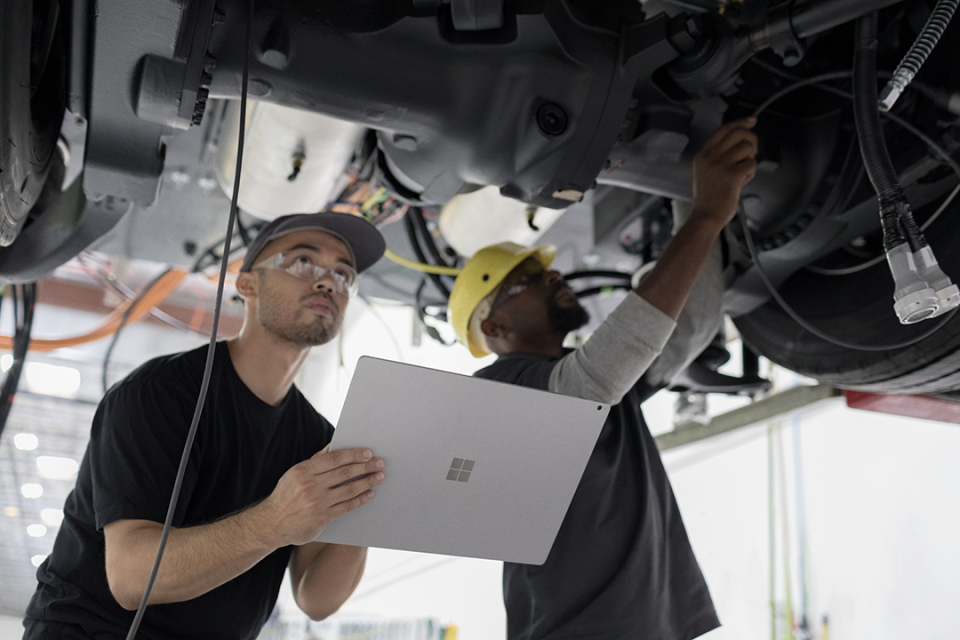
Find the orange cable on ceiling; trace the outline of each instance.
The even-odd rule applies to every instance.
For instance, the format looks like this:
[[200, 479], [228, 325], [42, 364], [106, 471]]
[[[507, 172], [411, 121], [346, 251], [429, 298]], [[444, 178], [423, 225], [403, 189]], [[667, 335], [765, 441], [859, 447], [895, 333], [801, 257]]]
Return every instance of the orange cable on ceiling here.
[[[152, 287], [137, 299], [125, 301], [104, 318], [100, 325], [85, 334], [71, 337], [55, 339], [32, 339], [29, 346], [29, 351], [48, 352], [61, 348], [75, 346], [93, 341], [110, 335], [117, 331], [124, 322], [124, 316], [130, 307], [134, 306], [125, 324], [131, 324], [139, 319], [173, 292], [189, 272], [181, 269], [172, 269], [157, 280]], [[11, 349], [13, 345], [13, 337], [0, 335], [0, 348]]]

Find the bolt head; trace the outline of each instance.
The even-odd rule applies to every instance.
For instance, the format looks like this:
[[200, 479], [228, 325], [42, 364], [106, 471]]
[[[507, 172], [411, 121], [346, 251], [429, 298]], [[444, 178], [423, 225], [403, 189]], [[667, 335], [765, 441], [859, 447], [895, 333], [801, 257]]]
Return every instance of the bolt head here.
[[549, 136], [558, 136], [564, 133], [567, 127], [568, 119], [564, 110], [558, 105], [554, 103], [546, 103], [539, 107], [536, 114], [537, 123], [542, 132]]

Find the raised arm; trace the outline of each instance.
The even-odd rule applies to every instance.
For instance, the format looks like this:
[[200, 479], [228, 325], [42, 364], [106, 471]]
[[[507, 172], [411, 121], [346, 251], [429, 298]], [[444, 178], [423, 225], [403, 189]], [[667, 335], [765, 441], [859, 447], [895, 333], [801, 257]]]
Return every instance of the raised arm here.
[[[643, 376], [647, 383], [654, 387], [667, 386], [675, 376], [686, 368], [712, 341], [722, 326], [723, 320], [722, 310], [724, 291], [723, 259], [721, 245], [718, 240], [713, 245], [689, 294], [688, 299], [676, 322], [676, 326], [660, 353], [651, 364]], [[692, 202], [674, 200], [672, 204], [674, 216], [674, 231], [678, 230], [689, 218], [693, 206]]]
[[696, 280], [723, 228], [735, 215], [742, 187], [753, 178], [756, 168], [757, 137], [751, 130], [756, 119], [748, 118], [727, 123], [718, 129], [696, 156], [693, 165], [693, 207], [688, 221], [678, 230], [649, 274], [634, 290], [637, 294], [666, 315], [675, 320], [679, 317]]
[[[199, 596], [242, 574], [275, 550], [290, 545], [302, 545], [312, 542], [331, 521], [373, 499], [373, 488], [383, 481], [383, 459], [374, 458], [368, 449], [348, 449], [331, 452], [326, 448], [310, 458], [292, 467], [282, 476], [273, 492], [261, 502], [235, 514], [208, 524], [171, 530], [149, 602], [155, 604], [185, 601]], [[130, 611], [137, 608], [145, 590], [154, 562], [162, 531], [162, 524], [145, 520], [117, 520], [104, 527], [107, 577], [111, 591], [119, 604]], [[340, 486], [344, 481], [369, 473], [362, 479]], [[347, 579], [356, 579], [356, 570]]]
[[[718, 129], [696, 156], [693, 165], [693, 203], [687, 222], [680, 227], [652, 270], [635, 288], [636, 297], [630, 296], [613, 311], [585, 345], [561, 359], [552, 372], [549, 385], [551, 391], [615, 404], [653, 366], [656, 379], [652, 383], [666, 382], [684, 362], [700, 333], [714, 334], [721, 314], [716, 283], [707, 281], [719, 275], [718, 269], [707, 269], [704, 279], [700, 277], [708, 261], [718, 262], [717, 240], [722, 229], [734, 216], [742, 187], [755, 174], [757, 139], [751, 130], [755, 119], [732, 121]], [[690, 317], [709, 315], [711, 308], [716, 317], [711, 319], [711, 332], [684, 322], [667, 359], [654, 363], [677, 327], [676, 323], [693, 291], [710, 298], [696, 301], [704, 304]]]

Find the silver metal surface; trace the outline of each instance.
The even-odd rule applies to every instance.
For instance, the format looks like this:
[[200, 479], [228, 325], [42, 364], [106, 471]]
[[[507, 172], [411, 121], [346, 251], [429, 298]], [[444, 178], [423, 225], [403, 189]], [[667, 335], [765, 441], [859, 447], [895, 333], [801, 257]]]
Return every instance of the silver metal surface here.
[[374, 500], [336, 520], [317, 538], [322, 541], [538, 564], [544, 563], [610, 408], [606, 405], [519, 386], [365, 357], [358, 364], [332, 444], [333, 450], [364, 445], [386, 460], [385, 482], [376, 488]]

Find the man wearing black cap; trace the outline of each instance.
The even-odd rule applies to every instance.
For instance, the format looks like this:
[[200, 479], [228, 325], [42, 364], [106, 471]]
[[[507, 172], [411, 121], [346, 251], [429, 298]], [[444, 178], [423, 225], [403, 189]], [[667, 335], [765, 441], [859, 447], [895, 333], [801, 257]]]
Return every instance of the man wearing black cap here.
[[[311, 347], [326, 343], [338, 334], [350, 295], [356, 290], [357, 275], [381, 257], [386, 246], [378, 231], [365, 220], [343, 213], [287, 215], [268, 224], [251, 244], [235, 286], [246, 307], [240, 335], [218, 345], [209, 389], [163, 558], [138, 637], [153, 638], [256, 638], [274, 606], [285, 569], [289, 568], [296, 603], [313, 619], [321, 619], [336, 611], [359, 583], [367, 553], [364, 548], [313, 542], [330, 521], [374, 498], [372, 489], [383, 481], [383, 461], [366, 449], [327, 450], [333, 430], [292, 384]], [[167, 507], [201, 383], [207, 347], [149, 361], [111, 389], [100, 403], [75, 488], [67, 499], [54, 550], [38, 570], [39, 586], [26, 611], [24, 638], [124, 638], [144, 592], [155, 559]], [[367, 474], [363, 479], [340, 486], [344, 480]]]

